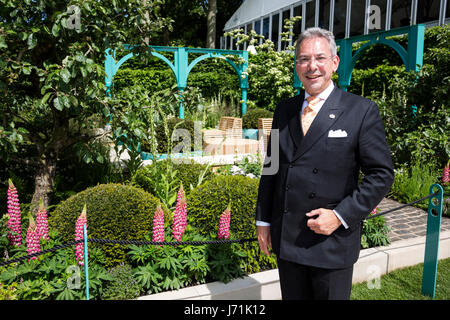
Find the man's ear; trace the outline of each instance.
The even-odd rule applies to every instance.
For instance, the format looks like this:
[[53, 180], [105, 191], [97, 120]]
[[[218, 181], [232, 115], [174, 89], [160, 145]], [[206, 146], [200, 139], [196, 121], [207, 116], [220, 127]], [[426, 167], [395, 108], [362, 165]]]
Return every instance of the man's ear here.
[[339, 56], [337, 55], [336, 54], [333, 58], [333, 72], [336, 72], [338, 68], [340, 60]]

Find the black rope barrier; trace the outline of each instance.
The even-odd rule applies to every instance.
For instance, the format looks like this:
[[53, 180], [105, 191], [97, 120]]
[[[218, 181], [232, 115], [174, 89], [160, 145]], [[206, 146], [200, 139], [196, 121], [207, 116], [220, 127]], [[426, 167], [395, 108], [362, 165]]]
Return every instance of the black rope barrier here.
[[63, 244], [57, 245], [54, 246], [54, 247], [37, 252], [27, 255], [8, 260], [4, 262], [0, 262], [0, 267], [14, 263], [22, 261], [26, 259], [30, 259], [34, 257], [37, 257], [44, 254], [56, 251], [60, 249], [61, 249], [72, 246], [76, 244], [81, 243], [85, 240], [82, 239]]
[[165, 241], [161, 242], [150, 241], [134, 240], [124, 240], [104, 239], [100, 239], [92, 238], [87, 240], [90, 242], [108, 244], [116, 244], [129, 245], [133, 244], [142, 245], [172, 245], [176, 246], [183, 245], [200, 245], [217, 244], [236, 243], [240, 243], [254, 241], [258, 239], [254, 238], [243, 239], [229, 240], [221, 240], [199, 241], [175, 241], [169, 242]]
[[[203, 245], [216, 244], [239, 243], [257, 241], [257, 238], [240, 239], [232, 240], [221, 240], [199, 241], [177, 241], [169, 242], [165, 241], [161, 242], [137, 240], [125, 240], [103, 239], [89, 238], [87, 242], [106, 244], [113, 244], [130, 245], [134, 244], [139, 245], [171, 245], [175, 246], [184, 245]], [[5, 261], [0, 263], [0, 267], [1, 267], [35, 257], [48, 253], [72, 246], [76, 244], [83, 243], [83, 239], [78, 240], [63, 244], [57, 245], [51, 248], [27, 255]], [[439, 191], [422, 198], [395, 208], [387, 210], [377, 214], [369, 216], [365, 219], [367, 220], [393, 212], [420, 202], [437, 195]], [[445, 194], [442, 196], [450, 196], [450, 194]]]
[[429, 195], [418, 200], [416, 200], [410, 203], [402, 205], [398, 207], [384, 211], [380, 213], [368, 216], [366, 219], [366, 220], [374, 218], [380, 216], [390, 213], [412, 205], [420, 202], [437, 195], [440, 192], [436, 192], [434, 193]]
[[[199, 241], [178, 241], [166, 242], [168, 241], [160, 242], [153, 241], [133, 240], [124, 240], [106, 239], [88, 238], [87, 242], [97, 243], [104, 244], [113, 244], [130, 245], [134, 244], [139, 245], [171, 245], [175, 246], [184, 245], [206, 245], [219, 244], [236, 243], [240, 243], [256, 241], [256, 238], [241, 239], [229, 240], [221, 240]], [[5, 261], [0, 263], [0, 267], [4, 266], [42, 255], [48, 253], [52, 252], [84, 242], [84, 239], [78, 240], [63, 244], [54, 246], [54, 247], [47, 249], [34, 253]]]

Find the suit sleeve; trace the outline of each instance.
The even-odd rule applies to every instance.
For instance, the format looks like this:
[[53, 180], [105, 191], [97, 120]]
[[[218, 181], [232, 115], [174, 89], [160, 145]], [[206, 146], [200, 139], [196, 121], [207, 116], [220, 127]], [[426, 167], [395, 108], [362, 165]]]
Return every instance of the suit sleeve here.
[[279, 129], [278, 124], [278, 107], [274, 113], [271, 132], [268, 138], [268, 142], [266, 154], [264, 162], [258, 190], [258, 195], [256, 207], [256, 220], [268, 223], [271, 221], [273, 200], [276, 177], [278, 174], [278, 169], [274, 173], [272, 169], [274, 165], [278, 165], [279, 159], [275, 159], [274, 154], [278, 155], [278, 152], [272, 152], [272, 148], [279, 147], [278, 141], [274, 144], [272, 144], [272, 136], [277, 137], [279, 135], [272, 134], [274, 131]]
[[364, 175], [363, 179], [356, 189], [349, 195], [340, 202], [336, 209], [351, 229], [355, 227], [380, 203], [383, 198], [389, 191], [394, 179], [394, 172], [389, 148], [387, 144], [383, 123], [376, 104], [371, 102], [363, 119], [359, 133], [357, 155], [361, 170]]

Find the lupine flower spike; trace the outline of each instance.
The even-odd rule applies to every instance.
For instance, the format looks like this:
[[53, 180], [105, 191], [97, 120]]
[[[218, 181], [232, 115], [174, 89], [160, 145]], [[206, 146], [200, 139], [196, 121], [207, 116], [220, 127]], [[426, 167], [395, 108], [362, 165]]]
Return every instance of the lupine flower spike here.
[[155, 242], [163, 242], [164, 240], [164, 215], [163, 210], [162, 210], [160, 205], [159, 204], [155, 211], [153, 221], [153, 233], [152, 240]]
[[47, 213], [44, 206], [42, 199], [40, 199], [40, 204], [39, 209], [36, 215], [36, 226], [38, 235], [40, 239], [44, 239], [47, 240], [49, 239], [48, 232], [48, 228]]
[[230, 220], [231, 212], [230, 207], [230, 203], [222, 214], [221, 214], [219, 222], [218, 238], [220, 239], [225, 238], [223, 239], [227, 239], [229, 238]]
[[7, 194], [7, 210], [9, 219], [8, 220], [8, 226], [10, 231], [8, 235], [9, 240], [11, 245], [20, 246], [22, 242], [21, 229], [21, 214], [19, 201], [18, 194], [17, 190], [13, 183], [11, 179], [9, 179], [9, 186]]
[[[32, 216], [30, 214], [29, 221], [29, 226], [27, 231], [26, 240], [27, 249], [27, 253], [30, 254], [36, 253], [40, 251], [39, 234], [38, 236], [36, 224]], [[28, 260], [33, 260], [37, 259], [37, 257], [33, 257]]]
[[[86, 229], [87, 227], [87, 217], [86, 213], [87, 209], [86, 208], [86, 204], [85, 204], [81, 213], [76, 222], [75, 231], [75, 241], [83, 239], [83, 227], [86, 223]], [[78, 264], [82, 266], [84, 265], [84, 244], [82, 243], [77, 243], [75, 246], [75, 257], [77, 261], [78, 259]]]
[[181, 184], [179, 190], [177, 194], [177, 201], [175, 210], [174, 214], [173, 227], [173, 236], [177, 241], [181, 241], [182, 235], [184, 233], [187, 223], [187, 205], [184, 190]]
[[450, 165], [448, 162], [447, 165], [444, 167], [442, 175], [442, 183], [445, 185], [449, 184], [449, 169]]

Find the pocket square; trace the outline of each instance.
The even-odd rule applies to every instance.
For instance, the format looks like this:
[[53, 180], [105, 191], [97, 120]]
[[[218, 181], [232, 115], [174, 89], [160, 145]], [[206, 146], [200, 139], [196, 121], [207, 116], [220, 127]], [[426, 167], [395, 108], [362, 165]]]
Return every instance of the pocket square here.
[[330, 130], [328, 136], [330, 138], [340, 138], [347, 137], [347, 132], [344, 130], [339, 129], [335, 131], [334, 130]]

